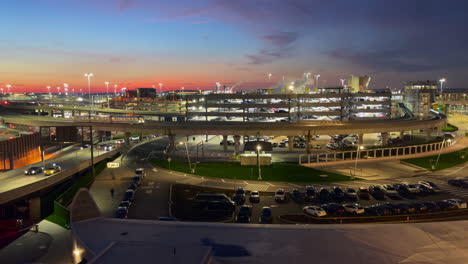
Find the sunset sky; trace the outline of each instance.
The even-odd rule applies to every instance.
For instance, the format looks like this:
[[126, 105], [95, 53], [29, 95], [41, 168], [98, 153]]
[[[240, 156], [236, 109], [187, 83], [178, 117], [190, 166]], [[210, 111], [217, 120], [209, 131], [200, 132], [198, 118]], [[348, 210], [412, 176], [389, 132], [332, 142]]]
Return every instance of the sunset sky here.
[[[293, 80], [306, 72], [320, 75], [320, 85], [338, 85], [343, 77], [368, 74], [372, 76], [371, 88], [400, 87], [408, 80], [447, 78], [447, 87], [465, 88], [468, 66], [468, 15], [468, 0], [439, 1], [433, 0], [329, 0], [325, 1], [311, 0], [172, 0], [6, 0], [0, 2], [0, 49], [0, 89], [11, 83], [14, 91], [46, 91], [46, 86], [58, 87], [66, 83], [75, 89], [87, 87], [86, 72], [93, 72], [92, 91], [105, 91], [104, 81], [131, 89], [164, 83], [163, 90], [174, 89], [214, 88], [215, 81], [226, 85], [242, 81], [241, 87], [246, 89], [271, 87], [284, 77]], [[272, 72], [271, 80], [266, 76]]]

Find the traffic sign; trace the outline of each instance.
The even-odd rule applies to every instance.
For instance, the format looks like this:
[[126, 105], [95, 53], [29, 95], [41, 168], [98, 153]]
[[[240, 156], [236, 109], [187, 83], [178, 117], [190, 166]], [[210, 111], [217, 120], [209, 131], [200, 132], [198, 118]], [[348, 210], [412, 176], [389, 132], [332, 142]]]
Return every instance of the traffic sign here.
[[120, 163], [116, 162], [108, 162], [107, 164], [107, 168], [118, 168], [120, 167]]

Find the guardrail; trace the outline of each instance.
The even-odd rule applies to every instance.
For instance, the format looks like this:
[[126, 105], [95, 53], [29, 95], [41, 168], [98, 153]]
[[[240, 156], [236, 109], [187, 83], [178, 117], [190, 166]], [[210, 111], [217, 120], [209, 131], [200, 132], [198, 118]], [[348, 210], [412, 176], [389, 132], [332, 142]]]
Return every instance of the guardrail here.
[[358, 150], [335, 152], [328, 152], [313, 154], [303, 154], [299, 155], [299, 165], [306, 163], [323, 163], [340, 161], [361, 159], [365, 159], [381, 157], [396, 157], [415, 154], [429, 152], [443, 149], [453, 145], [456, 143], [456, 139], [451, 141], [444, 141], [440, 142], [417, 145], [397, 147], [386, 147], [382, 148]]

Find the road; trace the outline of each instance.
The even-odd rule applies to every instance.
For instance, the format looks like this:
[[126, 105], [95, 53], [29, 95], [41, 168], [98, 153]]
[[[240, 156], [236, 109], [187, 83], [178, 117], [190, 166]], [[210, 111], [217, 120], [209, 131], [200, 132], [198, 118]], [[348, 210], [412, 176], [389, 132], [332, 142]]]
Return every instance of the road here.
[[[5, 172], [0, 175], [0, 180], [2, 183], [0, 186], [0, 194], [7, 191], [39, 181], [45, 178], [50, 177], [54, 177], [54, 175], [46, 176], [42, 173], [37, 175], [24, 175], [24, 171], [28, 168], [34, 166], [43, 166], [43, 162], [38, 162], [24, 167]], [[90, 159], [91, 157], [89, 148], [81, 150], [79, 146], [74, 146], [64, 152], [58, 157], [51, 159], [47, 160], [45, 164], [53, 163], [57, 163], [64, 170], [71, 168], [82, 162]], [[94, 155], [97, 156], [106, 152], [102, 150], [94, 150]]]

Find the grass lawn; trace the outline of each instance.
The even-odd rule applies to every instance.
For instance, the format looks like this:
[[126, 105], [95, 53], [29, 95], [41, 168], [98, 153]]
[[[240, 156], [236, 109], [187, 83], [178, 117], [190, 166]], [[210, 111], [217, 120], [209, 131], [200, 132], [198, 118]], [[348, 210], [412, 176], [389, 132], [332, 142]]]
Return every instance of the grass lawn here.
[[[324, 182], [347, 181], [352, 179], [347, 176], [335, 173], [318, 170], [302, 166], [291, 164], [279, 163], [261, 167], [263, 181], [306, 182]], [[257, 180], [258, 176], [258, 166], [241, 166], [240, 163], [197, 163], [195, 175], [230, 179], [247, 180]], [[156, 166], [181, 172], [187, 173], [191, 173], [189, 167], [188, 163], [172, 161], [169, 169], [169, 163], [165, 160], [153, 160], [152, 163]], [[319, 177], [325, 174], [329, 177]]]
[[[444, 154], [441, 154], [436, 170], [441, 170], [461, 164], [468, 161], [468, 157], [467, 148], [463, 150]], [[433, 165], [437, 159], [437, 155], [432, 156], [419, 158], [407, 159], [403, 159], [402, 161], [413, 164], [417, 166], [425, 168], [431, 170], [431, 160], [433, 160]], [[463, 160], [460, 156], [463, 151], [465, 153], [465, 157]]]

